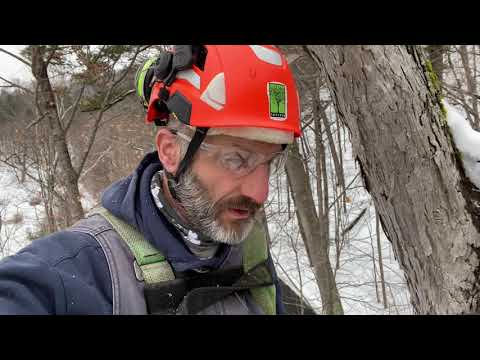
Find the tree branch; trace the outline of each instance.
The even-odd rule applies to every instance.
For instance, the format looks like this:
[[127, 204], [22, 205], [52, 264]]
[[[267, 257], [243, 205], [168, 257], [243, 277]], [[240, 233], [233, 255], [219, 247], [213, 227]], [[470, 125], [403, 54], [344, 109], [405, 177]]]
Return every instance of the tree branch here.
[[86, 170], [82, 172], [81, 177], [85, 176], [85, 175], [98, 165], [98, 164], [103, 157], [111, 150], [112, 145], [110, 144], [106, 150], [102, 152], [103, 153], [99, 156], [97, 158], [93, 164]]
[[[9, 162], [8, 159], [4, 160], [0, 159], [0, 162], [16, 170], [21, 170], [18, 166], [14, 165], [15, 164]], [[27, 177], [39, 184], [43, 184], [42, 180], [39, 179], [32, 175], [27, 171], [26, 170], [25, 174]], [[59, 200], [64, 201], [66, 200], [55, 190], [53, 190], [53, 193]]]
[[20, 89], [25, 91], [26, 92], [30, 94], [34, 94], [32, 93], [34, 92], [20, 85], [14, 83], [6, 79], [1, 76], [0, 75], [0, 80], [1, 80], [9, 84], [10, 85], [9, 87], [19, 88]]
[[114, 87], [120, 83], [126, 76], [132, 67], [139, 54], [152, 46], [150, 45], [146, 45], [148, 46], [139, 47], [134, 54], [129, 64], [120, 77], [113, 85], [113, 87]]
[[26, 127], [27, 131], [29, 129], [40, 122], [47, 114], [48, 113], [44, 113], [44, 114], [39, 117], [39, 118], [35, 120]]
[[134, 92], [134, 90], [130, 90], [125, 93], [110, 104], [110, 97], [114, 89], [126, 76], [135, 62], [136, 59], [139, 53], [147, 49], [150, 45], [147, 46], [139, 47], [132, 57], [131, 61], [120, 77], [120, 78], [111, 85], [106, 95], [99, 113], [97, 118], [94, 124], [93, 128], [86, 151], [82, 159], [78, 168], [77, 173], [80, 176], [90, 152], [93, 146], [99, 126], [105, 112], [112, 106], [120, 101], [125, 97], [130, 94]]
[[9, 55], [14, 58], [23, 63], [29, 67], [31, 67], [31, 63], [30, 63], [26, 60], [2, 48], [0, 48], [0, 52], [7, 53], [5, 54]]
[[86, 85], [86, 83], [84, 82], [81, 89], [80, 93], [75, 102], [73, 106], [72, 114], [71, 114], [70, 118], [66, 124], [64, 129], [65, 133], [68, 133], [68, 131], [78, 110], [78, 106], [83, 95]]
[[480, 99], [480, 95], [477, 94], [470, 91], [467, 91], [451, 85], [442, 84], [442, 88], [445, 89], [445, 88], [449, 88], [453, 91], [459, 92], [465, 95], [468, 95], [474, 97], [478, 99]]
[[330, 210], [339, 199], [345, 194], [347, 190], [349, 190], [351, 185], [352, 185], [359, 175], [358, 172], [353, 179], [351, 181], [345, 188], [334, 200], [328, 207], [328, 210]]
[[134, 93], [135, 93], [136, 89], [131, 89], [120, 95], [111, 102], [104, 106], [103, 105], [98, 107], [92, 108], [87, 110], [83, 110], [80, 112], [86, 113], [93, 112], [101, 110], [105, 111], [109, 109], [119, 102], [121, 102], [125, 98], [130, 95]]

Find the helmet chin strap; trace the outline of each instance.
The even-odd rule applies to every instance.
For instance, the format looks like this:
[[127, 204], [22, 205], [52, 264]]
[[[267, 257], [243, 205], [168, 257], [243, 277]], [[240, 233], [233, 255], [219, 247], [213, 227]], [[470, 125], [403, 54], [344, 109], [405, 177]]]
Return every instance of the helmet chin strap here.
[[180, 200], [177, 196], [173, 186], [177, 184], [180, 177], [192, 163], [195, 154], [198, 150], [201, 144], [204, 140], [206, 136], [209, 129], [208, 127], [197, 127], [194, 135], [188, 146], [187, 151], [184, 157], [180, 163], [175, 175], [168, 172], [166, 172], [168, 186], [171, 194], [174, 199], [180, 202]]

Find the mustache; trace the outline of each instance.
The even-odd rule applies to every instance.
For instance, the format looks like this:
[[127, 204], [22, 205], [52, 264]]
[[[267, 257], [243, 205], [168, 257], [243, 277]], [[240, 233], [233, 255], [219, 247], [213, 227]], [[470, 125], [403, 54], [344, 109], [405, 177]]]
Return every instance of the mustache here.
[[214, 206], [213, 210], [215, 214], [217, 214], [224, 210], [231, 208], [237, 208], [249, 211], [250, 214], [255, 214], [261, 207], [263, 205], [256, 202], [248, 197], [243, 196], [236, 197], [217, 202]]

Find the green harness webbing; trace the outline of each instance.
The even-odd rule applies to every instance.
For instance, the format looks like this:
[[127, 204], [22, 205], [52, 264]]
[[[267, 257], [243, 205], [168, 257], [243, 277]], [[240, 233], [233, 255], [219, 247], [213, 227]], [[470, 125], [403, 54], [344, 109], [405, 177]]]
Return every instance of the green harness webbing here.
[[[268, 251], [266, 239], [260, 225], [256, 224], [243, 244], [243, 266], [246, 273], [253, 269], [256, 265], [265, 261], [268, 259]], [[276, 290], [274, 285], [262, 287], [251, 288], [250, 291], [255, 301], [264, 311], [268, 315], [276, 315]]]
[[[170, 265], [164, 256], [147, 241], [139, 231], [129, 224], [116, 217], [103, 207], [100, 207], [91, 212], [102, 215], [112, 226], [129, 247], [133, 254], [136, 260], [136, 265], [139, 269], [135, 268], [137, 277], [143, 279], [146, 284], [152, 285], [156, 283], [175, 280], [175, 275]], [[260, 226], [255, 226], [243, 244], [243, 264], [244, 272], [247, 273], [257, 265], [267, 260], [268, 256], [267, 242]], [[257, 304], [261, 307], [266, 315], [276, 315], [276, 290], [274, 285], [251, 288], [250, 291], [253, 298]], [[263, 274], [267, 277], [271, 274]]]

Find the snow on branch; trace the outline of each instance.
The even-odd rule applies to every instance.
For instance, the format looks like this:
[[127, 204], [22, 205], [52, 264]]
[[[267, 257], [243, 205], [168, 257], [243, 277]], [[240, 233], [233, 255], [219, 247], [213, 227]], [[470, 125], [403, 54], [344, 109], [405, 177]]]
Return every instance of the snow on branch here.
[[473, 129], [467, 119], [462, 115], [454, 107], [450, 105], [444, 99], [444, 104], [447, 111], [447, 122], [450, 128], [455, 145], [462, 155], [461, 157], [466, 175], [473, 184], [480, 190], [480, 132]]

